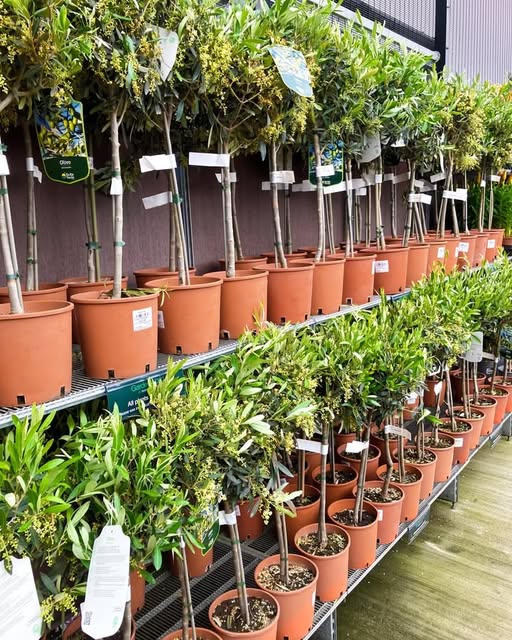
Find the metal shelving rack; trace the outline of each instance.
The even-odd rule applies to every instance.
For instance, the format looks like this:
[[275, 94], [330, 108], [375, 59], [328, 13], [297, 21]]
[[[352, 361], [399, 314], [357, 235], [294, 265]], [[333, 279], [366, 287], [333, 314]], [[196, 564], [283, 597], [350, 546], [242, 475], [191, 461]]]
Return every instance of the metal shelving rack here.
[[[464, 464], [454, 466], [450, 477], [444, 482], [436, 484], [429, 498], [421, 502], [418, 514], [414, 521], [401, 524], [397, 537], [391, 544], [379, 545], [374, 563], [365, 570], [349, 570], [348, 589], [335, 602], [322, 603], [316, 599], [313, 626], [303, 640], [312, 638], [336, 640], [336, 612], [338, 607], [357, 586], [398, 543], [408, 535], [410, 543], [418, 536], [428, 523], [431, 505], [438, 499], [449, 500], [454, 507], [458, 494], [458, 478], [475, 454], [488, 443], [493, 447], [502, 435], [509, 438], [512, 434], [512, 414], [507, 414], [502, 422], [496, 426], [490, 435], [482, 437], [478, 447], [472, 451], [468, 459]], [[155, 584], [147, 587], [145, 607], [137, 615], [137, 637], [141, 640], [159, 640], [166, 634], [178, 628], [181, 623], [181, 606], [179, 580], [164, 569], [157, 575]], [[209, 626], [207, 614], [209, 605], [216, 597], [235, 586], [231, 560], [229, 539], [221, 535], [214, 548], [214, 564], [208, 573], [191, 581], [196, 624], [205, 627]], [[269, 526], [261, 537], [242, 544], [247, 586], [256, 586], [253, 577], [254, 569], [261, 559], [278, 552], [278, 547], [273, 529]]]
[[[45, 403], [44, 407], [47, 413], [73, 407], [105, 396], [118, 385], [121, 381], [107, 381], [88, 378], [84, 372], [79, 350], [74, 352], [72, 387], [70, 393], [58, 399]], [[221, 340], [218, 348], [211, 351], [190, 356], [169, 356], [165, 354], [159, 354], [156, 370], [133, 379], [139, 381], [151, 378], [155, 379], [162, 378], [165, 374], [169, 357], [175, 360], [186, 360], [183, 368], [189, 368], [208, 363], [218, 358], [234, 352], [237, 346], [237, 340]], [[341, 311], [326, 315], [312, 316], [308, 321], [294, 326], [300, 328], [326, 322], [334, 318], [360, 310], [369, 309], [378, 305], [380, 300], [379, 296], [373, 296], [370, 302], [357, 306], [344, 306]], [[13, 415], [21, 419], [31, 414], [31, 406], [24, 407], [0, 407], [0, 429], [11, 425]], [[408, 294], [408, 290], [402, 294], [388, 296], [389, 299], [398, 299]], [[122, 384], [129, 384], [131, 380], [123, 380]]]

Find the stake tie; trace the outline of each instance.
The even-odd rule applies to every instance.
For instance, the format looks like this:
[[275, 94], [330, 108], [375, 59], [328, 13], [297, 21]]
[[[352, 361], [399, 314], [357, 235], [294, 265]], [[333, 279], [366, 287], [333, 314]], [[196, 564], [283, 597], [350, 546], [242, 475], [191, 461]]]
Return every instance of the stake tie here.
[[123, 241], [114, 241], [113, 244], [114, 247], [123, 247], [125, 246], [125, 242]]

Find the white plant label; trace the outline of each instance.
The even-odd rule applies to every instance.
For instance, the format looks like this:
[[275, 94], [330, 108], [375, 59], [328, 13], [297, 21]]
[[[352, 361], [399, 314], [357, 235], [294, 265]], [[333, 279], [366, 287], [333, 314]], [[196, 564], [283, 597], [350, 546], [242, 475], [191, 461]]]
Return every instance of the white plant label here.
[[364, 136], [363, 143], [363, 149], [362, 154], [360, 160], [362, 163], [366, 163], [370, 162], [378, 157], [381, 153], [381, 146], [380, 137], [378, 134], [371, 136]]
[[221, 526], [224, 525], [235, 525], [237, 516], [236, 511], [230, 513], [226, 513], [226, 512], [222, 510], [220, 511], [219, 512], [219, 523]]
[[136, 332], [144, 330], [149, 329], [153, 326], [152, 310], [151, 306], [147, 308], [140, 309], [132, 312], [133, 322], [133, 328], [134, 332]]
[[270, 184], [293, 184], [295, 181], [294, 171], [285, 170], [281, 171], [274, 171], [270, 173]]
[[349, 191], [353, 190], [354, 188], [353, 184], [353, 180], [346, 180], [346, 190]]
[[345, 450], [346, 453], [359, 453], [363, 451], [369, 447], [369, 443], [367, 442], [356, 441], [352, 441], [347, 443]]
[[164, 314], [162, 310], [159, 310], [158, 313], [158, 328], [160, 329], [164, 329], [165, 327], [165, 325]]
[[12, 573], [7, 572], [4, 565], [4, 561], [0, 562], [0, 639], [5, 640], [40, 640], [42, 623], [40, 606], [31, 565], [29, 558], [11, 558], [12, 566]]
[[322, 455], [327, 455], [328, 451], [328, 445], [324, 445], [320, 442], [310, 440], [302, 439], [296, 439], [296, 447], [297, 449], [312, 453], [318, 453]]
[[123, 193], [123, 185], [122, 178], [119, 176], [114, 176], [116, 177], [112, 177], [110, 191], [110, 195], [122, 195]]
[[409, 180], [410, 178], [410, 172], [405, 172], [407, 173], [398, 174], [394, 175], [392, 179], [392, 184], [397, 184], [405, 182]]
[[2, 153], [0, 153], [0, 176], [8, 176], [10, 173], [6, 155]]
[[480, 185], [480, 187], [486, 187], [486, 180], [481, 180]]
[[444, 190], [442, 196], [443, 198], [452, 199], [463, 201], [467, 201], [467, 189], [458, 188], [455, 191], [451, 190]]
[[442, 381], [440, 381], [434, 385], [434, 394], [437, 396], [439, 396], [441, 392], [442, 388]]
[[385, 425], [384, 430], [385, 433], [404, 437], [408, 439], [408, 440], [412, 440], [412, 436], [411, 432], [406, 429], [393, 425], [387, 424], [389, 425]]
[[439, 247], [437, 253], [437, 258], [439, 259], [443, 259], [445, 256], [445, 247]]
[[213, 167], [228, 168], [230, 164], [230, 158], [229, 154], [200, 153], [196, 152], [189, 152], [189, 164], [192, 166]]
[[368, 188], [365, 187], [357, 189], [356, 194], [358, 196], [366, 196], [367, 194], [367, 189]]
[[149, 196], [142, 198], [142, 202], [145, 209], [146, 210], [166, 205], [172, 202], [172, 193], [168, 191], [169, 192], [162, 192], [153, 196]]
[[312, 605], [315, 606], [316, 595], [316, 591], [313, 591], [312, 596]]
[[159, 44], [161, 53], [160, 60], [160, 74], [162, 81], [166, 81], [175, 63], [179, 41], [178, 35], [174, 32], [158, 27], [158, 33], [160, 40]]
[[395, 175], [394, 173], [386, 173], [385, 175], [384, 173], [383, 180], [386, 181], [393, 181], [393, 179]]
[[429, 205], [431, 204], [432, 196], [422, 193], [409, 193], [408, 197], [408, 201], [411, 203], [420, 203]]
[[26, 157], [26, 168], [27, 172], [33, 172], [34, 170], [34, 158], [32, 157]]
[[[261, 183], [261, 187], [262, 191], [270, 191], [271, 187], [271, 182], [269, 181], [265, 181]], [[292, 185], [292, 190], [294, 186], [302, 187], [301, 188], [297, 190], [304, 191], [310, 191], [317, 190], [315, 189], [317, 188], [312, 185], [312, 189], [310, 189], [304, 188], [304, 187], [303, 183], [302, 185]], [[288, 189], [289, 184], [280, 184], [278, 183], [274, 186], [276, 186], [278, 190], [284, 190]]]
[[494, 249], [496, 246], [496, 240], [494, 239], [489, 239], [487, 242], [487, 248], [490, 249]]
[[404, 137], [401, 137], [397, 139], [391, 146], [395, 148], [401, 148], [406, 146], [406, 144], [403, 138]]
[[375, 264], [375, 273], [388, 273], [389, 271], [389, 261], [387, 260], [381, 260], [379, 261], [375, 261], [374, 266]]
[[454, 437], [454, 447], [456, 448], [460, 448], [464, 446], [464, 439], [460, 437], [456, 437], [455, 439]]
[[316, 166], [316, 176], [319, 177], [326, 177], [333, 176], [335, 173], [334, 165], [330, 164], [328, 165], [324, 165]]
[[41, 185], [42, 181], [43, 175], [41, 171], [37, 165], [34, 165], [33, 174], [34, 177]]
[[446, 179], [446, 173], [444, 172], [440, 172], [431, 176], [430, 177], [430, 181], [431, 183], [435, 183]]
[[126, 600], [129, 571], [130, 539], [123, 532], [119, 525], [104, 527], [94, 543], [90, 566], [87, 581], [85, 601], [82, 607], [82, 630], [96, 640], [113, 635], [118, 631], [122, 623]]
[[366, 184], [364, 180], [362, 178], [352, 179], [350, 189], [355, 190], [365, 188]]
[[[230, 172], [230, 176], [229, 178], [231, 183], [236, 183], [237, 181], [237, 173], [235, 172]], [[222, 183], [222, 174], [220, 173], [216, 173], [216, 178], [219, 183]]]
[[378, 513], [377, 519], [379, 522], [383, 520], [384, 512], [382, 509], [377, 509], [377, 513]]
[[469, 243], [465, 242], [459, 242], [458, 247], [457, 246], [459, 253], [464, 252], [468, 252], [469, 250]]
[[156, 154], [158, 155], [142, 156], [139, 160], [140, 169], [142, 173], [153, 171], [175, 169], [177, 166], [174, 154]]
[[490, 181], [495, 183], [499, 183], [501, 181], [501, 177], [498, 175], [491, 175], [490, 177]]
[[329, 194], [341, 192], [345, 192], [346, 190], [346, 186], [345, 182], [340, 182], [340, 183], [324, 187], [324, 194]]
[[418, 393], [413, 391], [406, 396], [406, 400], [408, 404], [413, 404], [419, 398], [419, 394]]
[[367, 172], [362, 174], [361, 178], [366, 186], [371, 186], [375, 184], [375, 173], [371, 172]]
[[479, 331], [473, 333], [472, 339], [472, 343], [470, 347], [463, 357], [469, 362], [477, 363], [482, 361], [483, 357], [483, 332]]
[[383, 174], [375, 174], [375, 184], [382, 184], [383, 182], [384, 177]]

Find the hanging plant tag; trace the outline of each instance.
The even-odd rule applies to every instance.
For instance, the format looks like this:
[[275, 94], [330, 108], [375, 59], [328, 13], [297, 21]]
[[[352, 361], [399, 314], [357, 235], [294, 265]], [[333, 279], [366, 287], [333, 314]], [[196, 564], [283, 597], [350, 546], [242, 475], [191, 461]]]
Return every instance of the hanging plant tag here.
[[234, 511], [230, 513], [226, 513], [226, 512], [222, 510], [220, 511], [219, 512], [219, 523], [221, 526], [224, 525], [232, 525], [236, 524], [236, 522], [237, 516], [236, 511]]
[[393, 184], [398, 184], [410, 180], [410, 172], [405, 172], [407, 173], [398, 174], [393, 176], [392, 181]]
[[490, 177], [490, 181], [494, 183], [499, 183], [501, 180], [501, 176], [497, 175], [491, 175]]
[[443, 198], [463, 201], [467, 201], [467, 189], [456, 189], [455, 191], [451, 190], [444, 190], [442, 196]]
[[339, 184], [335, 184], [330, 186], [324, 187], [324, 192], [325, 194], [329, 194], [341, 192], [345, 192], [346, 190], [346, 186], [345, 182], [340, 182]]
[[420, 203], [429, 205], [431, 204], [432, 196], [422, 193], [409, 193], [408, 200], [411, 203]]
[[123, 193], [123, 185], [122, 178], [119, 176], [114, 176], [113, 178], [112, 176], [110, 191], [110, 195], [122, 195]]
[[380, 134], [368, 136], [364, 135], [363, 140], [363, 149], [360, 160], [361, 163], [367, 163], [372, 161], [378, 157], [381, 153], [381, 149]]
[[464, 439], [460, 437], [456, 437], [455, 439], [454, 437], [454, 447], [456, 448], [460, 448], [464, 446]]
[[[235, 172], [230, 172], [229, 177], [230, 182], [232, 183], [236, 183], [237, 181], [237, 173]], [[221, 184], [222, 182], [222, 174], [220, 173], [215, 173], [217, 181]]]
[[442, 381], [440, 381], [434, 385], [434, 394], [437, 396], [439, 396], [441, 392], [442, 388]]
[[147, 308], [140, 309], [132, 311], [133, 319], [133, 331], [136, 332], [144, 330], [149, 329], [153, 326], [152, 310], [151, 306]]
[[189, 162], [190, 166], [215, 167], [228, 168], [230, 164], [230, 158], [229, 154], [200, 153], [196, 152], [189, 152]]
[[287, 87], [299, 95], [308, 98], [313, 96], [310, 75], [304, 55], [300, 52], [290, 47], [277, 45], [269, 48], [269, 51], [276, 65], [282, 80]]
[[375, 174], [375, 184], [382, 184], [383, 182], [383, 174]]
[[172, 192], [164, 192], [143, 198], [142, 199], [143, 206], [146, 210], [166, 205], [172, 202]]
[[0, 154], [0, 176], [6, 176], [10, 175], [10, 173], [7, 158], [5, 154], [1, 153]]
[[11, 557], [12, 569], [11, 574], [6, 570], [4, 561], [0, 562], [0, 639], [5, 640], [37, 640], [41, 637], [42, 624], [41, 611], [32, 569], [29, 558], [17, 558]]
[[445, 247], [439, 247], [437, 251], [437, 258], [439, 259], [443, 259], [445, 256]]
[[356, 441], [352, 441], [347, 443], [345, 450], [346, 453], [359, 453], [368, 448], [370, 443], [366, 442]]
[[404, 428], [399, 427], [395, 425], [387, 424], [389, 425], [385, 425], [384, 430], [385, 433], [404, 437], [408, 439], [408, 440], [412, 440], [411, 432]]
[[[270, 191], [272, 186], [270, 181], [265, 181], [261, 183], [261, 191]], [[278, 191], [283, 191], [289, 188], [289, 184], [283, 184], [277, 183], [275, 185]], [[304, 187], [303, 183], [302, 185], [293, 185], [292, 189], [297, 186], [299, 191], [313, 191], [317, 188], [312, 186], [311, 190]]]
[[388, 273], [389, 271], [389, 261], [387, 260], [381, 260], [379, 261], [375, 261], [374, 266], [375, 264], [375, 273]]
[[45, 110], [41, 104], [35, 112], [35, 124], [44, 170], [47, 175], [51, 180], [67, 184], [72, 184], [86, 179], [90, 172], [83, 115], [83, 106], [81, 102], [71, 99], [68, 104], [60, 107], [54, 106], [48, 106]]
[[142, 156], [139, 160], [140, 169], [142, 173], [161, 170], [171, 170], [177, 168], [176, 160], [174, 154], [156, 154], [158, 155]]
[[487, 248], [490, 249], [494, 249], [496, 246], [496, 240], [494, 239], [489, 239], [487, 242]]
[[361, 177], [364, 182], [365, 186], [373, 186], [375, 183], [375, 172], [369, 171], [365, 173], [362, 173]]
[[444, 172], [440, 172], [436, 174], [430, 176], [430, 182], [433, 183], [439, 182], [446, 179], [446, 173]]
[[159, 27], [157, 29], [160, 41], [159, 44], [161, 53], [160, 60], [160, 76], [162, 81], [166, 81], [175, 63], [179, 40], [178, 36], [175, 32], [166, 30], [166, 29]]
[[303, 450], [307, 452], [314, 453], [318, 453], [322, 455], [327, 455], [328, 451], [328, 445], [324, 445], [320, 442], [309, 440], [296, 438], [296, 448], [299, 450]]
[[477, 363], [482, 361], [483, 357], [483, 332], [478, 331], [473, 333], [472, 339], [472, 343], [468, 351], [464, 354], [463, 358], [469, 362]]
[[286, 170], [276, 171], [270, 172], [270, 184], [292, 184], [295, 182], [295, 178], [294, 171]]
[[394, 173], [385, 173], [383, 177], [383, 180], [386, 181], [393, 181], [393, 179], [395, 175]]
[[85, 601], [82, 606], [82, 620], [81, 627], [83, 631], [96, 640], [113, 635], [118, 631], [122, 623], [126, 600], [129, 570], [130, 539], [123, 532], [119, 525], [104, 527], [94, 543], [90, 566], [87, 581]]

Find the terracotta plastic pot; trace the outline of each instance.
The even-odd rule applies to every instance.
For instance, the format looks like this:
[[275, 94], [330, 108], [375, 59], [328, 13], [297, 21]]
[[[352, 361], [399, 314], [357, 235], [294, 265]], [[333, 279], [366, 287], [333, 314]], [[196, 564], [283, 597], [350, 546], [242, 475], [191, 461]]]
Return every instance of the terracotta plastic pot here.
[[252, 516], [253, 505], [252, 501], [247, 500], [238, 503], [239, 510], [240, 512], [237, 518], [237, 524], [239, 535], [241, 541], [253, 540], [261, 536], [264, 532], [265, 526], [262, 516], [257, 510]]
[[[188, 573], [191, 578], [197, 577], [206, 574], [214, 563], [213, 548], [204, 553], [199, 549], [196, 548], [192, 549], [186, 545], [185, 551]], [[176, 559], [171, 552], [168, 557], [169, 559], [169, 567], [173, 575], [178, 576], [179, 574], [179, 567], [177, 559]]]
[[[430, 442], [428, 445], [428, 449], [433, 451], [436, 453], [437, 459], [434, 478], [434, 483], [443, 482], [450, 477], [454, 461], [455, 440], [453, 436], [445, 434], [439, 436], [450, 441], [451, 445], [446, 447], [436, 446]], [[425, 435], [428, 436], [427, 432]]]
[[377, 542], [378, 512], [374, 505], [366, 501], [363, 502], [363, 508], [375, 518], [370, 524], [362, 526], [358, 526], [342, 524], [332, 517], [337, 513], [349, 509], [353, 510], [355, 506], [355, 499], [351, 498], [337, 501], [329, 505], [327, 512], [328, 517], [331, 522], [339, 526], [349, 534], [351, 543], [349, 550], [349, 568], [354, 570], [367, 568], [375, 561]]
[[499, 249], [503, 244], [504, 229], [493, 229], [488, 231], [488, 238], [486, 250], [486, 260], [490, 262], [494, 261], [497, 255]]
[[[295, 516], [285, 515], [288, 543], [292, 544], [294, 539], [295, 533], [304, 526], [318, 521], [320, 510], [320, 493], [317, 488], [306, 484], [304, 487], [304, 496], [317, 498], [310, 504], [295, 507]], [[297, 483], [289, 483], [284, 490], [288, 493], [292, 493], [297, 490]]]
[[373, 267], [376, 256], [375, 254], [361, 254], [354, 257], [347, 257], [345, 263], [343, 286], [343, 303], [349, 305], [359, 305], [367, 303], [371, 300], [374, 288], [374, 278]]
[[145, 603], [145, 590], [146, 584], [144, 579], [136, 570], [132, 569], [130, 572], [130, 580], [131, 602], [131, 611], [133, 616], [141, 609], [142, 609]]
[[[425, 451], [431, 452], [435, 458], [433, 461], [425, 462], [407, 462], [407, 464], [411, 464], [413, 467], [417, 468], [422, 472], [423, 476], [420, 493], [420, 499], [422, 500], [427, 498], [431, 495], [434, 485], [437, 460], [437, 456], [435, 452], [430, 450], [429, 448], [425, 448]], [[416, 451], [416, 447], [413, 445], [407, 445], [404, 450]], [[398, 459], [396, 450], [392, 453], [393, 460], [397, 461]]]
[[387, 294], [396, 294], [405, 291], [408, 265], [409, 248], [400, 247], [383, 250], [373, 249], [366, 249], [361, 251], [361, 254], [376, 254], [374, 266], [374, 290], [377, 294], [382, 290]]
[[[81, 614], [72, 619], [71, 621], [64, 630], [62, 636], [62, 640], [67, 640], [73, 636], [77, 632], [81, 629]], [[131, 626], [131, 640], [135, 640], [136, 634], [136, 622], [132, 617]], [[109, 640], [106, 637], [105, 640]]]
[[[51, 300], [64, 301], [68, 300], [67, 293], [67, 285], [61, 282], [56, 283], [46, 283], [40, 284], [37, 291], [28, 291], [24, 288], [22, 288], [22, 297], [24, 302], [48, 301]], [[0, 304], [9, 303], [9, 298], [7, 287], [0, 287]]]
[[306, 483], [312, 485], [312, 472], [315, 468], [321, 464], [321, 454], [317, 453], [310, 452], [306, 452], [305, 456], [307, 468], [306, 475]]
[[469, 268], [473, 266], [476, 246], [476, 237], [469, 235], [464, 235], [460, 237], [458, 246], [456, 251], [457, 253], [457, 264], [459, 269]]
[[94, 291], [85, 293], [75, 294], [72, 298], [76, 311], [85, 371], [89, 377], [103, 379], [128, 378], [154, 370], [157, 362], [157, 317], [158, 293], [126, 298], [101, 298], [101, 292]]
[[[307, 251], [300, 250], [290, 253], [286, 253], [284, 254], [287, 261], [290, 260], [302, 259], [307, 257]], [[265, 252], [261, 254], [261, 257], [265, 257], [267, 260], [267, 264], [263, 266], [266, 270], [267, 266], [275, 266], [275, 252]]]
[[[153, 267], [140, 269], [133, 271], [136, 282], [136, 286], [139, 288], [145, 288], [148, 281], [166, 277], [178, 277], [178, 271], [170, 271], [167, 265], [161, 267]], [[189, 267], [189, 273], [191, 276], [196, 274], [196, 270], [195, 267]]]
[[406, 283], [406, 287], [410, 287], [413, 283], [422, 279], [427, 273], [427, 268], [429, 252], [429, 245], [425, 243], [426, 244], [410, 244], [409, 249], [409, 255], [407, 267]]
[[254, 578], [259, 588], [270, 594], [278, 601], [280, 610], [277, 632], [277, 640], [302, 640], [313, 624], [316, 589], [318, 578], [318, 570], [316, 564], [304, 556], [293, 554], [289, 554], [289, 564], [302, 566], [313, 572], [315, 576], [311, 583], [297, 590], [284, 592], [268, 590], [262, 585], [259, 579], [262, 570], [272, 565], [279, 565], [280, 555], [274, 555], [266, 558], [259, 562], [254, 571]]
[[297, 544], [301, 537], [318, 533], [318, 522], [301, 528], [295, 535], [294, 541], [299, 553], [305, 556], [309, 559], [314, 562], [318, 569], [318, 578], [316, 596], [320, 601], [325, 602], [334, 601], [343, 593], [347, 590], [348, 582], [348, 565], [350, 545], [350, 536], [346, 531], [337, 525], [326, 523], [326, 528], [327, 534], [337, 534], [343, 537], [346, 541], [346, 545], [342, 551], [334, 555], [326, 556], [313, 555], [304, 550]]
[[473, 260], [472, 266], [477, 267], [482, 264], [486, 257], [487, 246], [487, 242], [489, 237], [488, 233], [480, 233], [472, 231], [471, 234], [476, 238], [474, 255]]
[[[424, 391], [424, 406], [432, 408], [436, 406], [436, 396], [434, 388], [438, 385], [440, 381], [437, 376], [432, 376], [434, 377], [427, 378], [425, 382], [427, 388]], [[441, 385], [439, 395], [439, 403], [442, 407], [445, 399], [446, 389], [446, 381], [444, 376]]]
[[345, 259], [335, 260], [334, 259], [321, 262], [316, 262], [313, 274], [313, 282], [311, 312], [312, 315], [330, 314], [339, 311], [342, 305], [343, 295], [343, 287]]
[[212, 617], [218, 605], [225, 601], [238, 597], [238, 593], [236, 589], [226, 592], [214, 600], [209, 607], [208, 612], [208, 616], [210, 624], [217, 634], [224, 640], [241, 640], [242, 637], [252, 640], [276, 640], [280, 610], [279, 602], [270, 594], [259, 589], [247, 588], [247, 594], [249, 598], [255, 598], [264, 599], [270, 601], [276, 609], [277, 615], [268, 626], [260, 630], [244, 633], [227, 631], [219, 626]]
[[343, 445], [353, 441], [356, 439], [356, 433], [336, 433], [335, 436], [335, 447], [337, 448]]
[[[409, 464], [405, 464], [405, 470], [415, 472], [418, 477], [418, 481], [407, 483], [402, 483], [395, 480], [393, 483], [402, 489], [404, 496], [401, 511], [400, 522], [411, 521], [418, 515], [421, 487], [423, 476], [421, 469]], [[377, 470], [377, 475], [380, 480], [384, 480], [387, 470], [387, 465], [381, 465]], [[398, 463], [393, 463], [393, 470], [398, 470]]]
[[[370, 444], [369, 450], [375, 454], [372, 458], [368, 458], [366, 474], [366, 480], [375, 480], [377, 477], [376, 472], [379, 465], [380, 455], [380, 450], [374, 445]], [[337, 453], [340, 460], [348, 464], [355, 469], [359, 475], [361, 463], [360, 460], [349, 457], [344, 455], [346, 445], [343, 445], [337, 448]]]
[[447, 273], [452, 272], [457, 266], [458, 255], [457, 254], [457, 249], [460, 239], [455, 236], [448, 236], [444, 239], [446, 240], [444, 267]]
[[[255, 267], [257, 267], [265, 269], [267, 262], [267, 258], [260, 256], [254, 256], [248, 257], [235, 261], [235, 270], [250, 270]], [[219, 259], [219, 265], [221, 269], [225, 271], [226, 267], [225, 259], [221, 258], [223, 259]]]
[[[196, 627], [196, 637], [205, 640], [222, 640], [222, 637], [217, 633], [209, 629], [200, 627]], [[162, 640], [181, 640], [183, 633], [183, 629], [178, 629], [163, 637]], [[188, 640], [192, 640], [192, 636], [189, 628]]]
[[[358, 473], [356, 469], [345, 464], [335, 464], [335, 471], [343, 471], [350, 470], [352, 477], [348, 482], [338, 484], [327, 482], [326, 485], [326, 498], [327, 506], [333, 502], [342, 499], [351, 497], [353, 487], [357, 485]], [[317, 466], [312, 473], [312, 482], [315, 487], [320, 490], [321, 482], [316, 479], [321, 473], [321, 466]], [[327, 477], [329, 477], [331, 465], [327, 463]]]
[[426, 238], [426, 242], [428, 243], [429, 247], [429, 252], [427, 264], [427, 277], [432, 272], [433, 268], [437, 265], [443, 265], [444, 263], [446, 251], [446, 242], [445, 240]]
[[463, 464], [467, 461], [470, 452], [474, 428], [466, 419], [457, 419], [457, 422], [463, 422], [470, 428], [466, 431], [461, 431], [451, 432], [451, 422], [450, 418], [442, 418], [441, 420], [443, 424], [440, 427], [440, 435], [446, 435], [452, 437], [454, 440], [453, 464]]
[[[394, 483], [390, 483], [388, 487], [397, 489], [401, 494], [401, 499], [386, 503], [374, 502], [365, 497], [365, 501], [369, 502], [377, 509], [378, 515], [377, 540], [378, 544], [387, 544], [393, 542], [397, 536], [400, 524], [402, 506], [404, 499], [404, 493], [402, 489]], [[364, 488], [382, 488], [384, 483], [380, 480], [365, 482]], [[357, 487], [354, 492], [355, 495]]]
[[492, 404], [476, 404], [470, 403], [470, 407], [483, 412], [484, 416], [481, 428], [480, 436], [484, 436], [489, 434], [492, 432], [495, 422], [495, 416], [497, 405], [497, 399], [493, 396], [488, 396], [484, 394], [479, 394], [479, 398], [487, 403], [492, 401]]
[[283, 324], [287, 322], [296, 323], [305, 321], [309, 318], [311, 307], [314, 266], [313, 262], [291, 261], [286, 269], [269, 265], [265, 269], [268, 273], [268, 301], [267, 314], [268, 320], [277, 324]]
[[[371, 428], [370, 438], [370, 442], [373, 446], [377, 447], [380, 452], [380, 460], [384, 460], [386, 455], [386, 449], [385, 440], [382, 435], [378, 435], [379, 431], [381, 431], [381, 427], [374, 425]], [[389, 437], [389, 447], [391, 452], [398, 447], [398, 438], [391, 435]], [[372, 479], [378, 479], [377, 477]]]
[[25, 314], [10, 314], [10, 304], [0, 304], [0, 361], [2, 368], [0, 375], [0, 406], [17, 406], [46, 402], [63, 396], [71, 390], [72, 374], [72, 350], [71, 333], [73, 305], [66, 301], [48, 301], [24, 302]]
[[204, 276], [222, 279], [220, 311], [220, 336], [224, 339], [236, 339], [246, 330], [253, 331], [261, 327], [266, 320], [267, 300], [268, 272], [249, 270], [240, 271], [236, 270], [234, 278], [227, 278], [225, 272], [221, 271], [208, 273]]
[[507, 387], [501, 387], [495, 384], [495, 390], [497, 389], [504, 392], [501, 394], [497, 393], [493, 394], [490, 393], [491, 388], [491, 384], [488, 384], [478, 387], [487, 397], [490, 396], [496, 400], [496, 406], [494, 418], [494, 425], [500, 424], [503, 420], [506, 412], [511, 394]]
[[512, 412], [512, 379], [508, 378], [504, 384], [502, 384], [503, 377], [501, 375], [499, 378], [500, 383], [495, 385], [497, 387], [509, 392], [506, 408], [506, 413]]
[[[475, 449], [479, 444], [480, 439], [482, 432], [483, 424], [485, 417], [484, 413], [480, 407], [475, 408], [471, 407], [471, 412], [480, 414], [479, 418], [472, 418], [460, 417], [460, 419], [472, 425], [473, 429], [471, 436], [470, 443], [470, 448]], [[464, 410], [464, 406], [454, 406], [454, 411], [459, 412]]]
[[212, 278], [201, 276], [191, 276], [189, 286], [180, 286], [176, 277], [159, 279], [147, 282], [146, 287], [165, 289], [166, 293], [160, 295], [158, 321], [158, 343], [160, 351], [164, 353], [182, 355], [206, 352], [218, 347], [220, 331], [220, 309], [222, 280], [218, 278]]
[[[453, 390], [453, 395], [454, 401], [458, 401], [462, 400], [463, 394], [463, 383], [462, 372], [450, 374]], [[479, 388], [484, 383], [485, 379], [485, 374], [478, 372], [477, 375], [477, 383]], [[472, 376], [469, 382], [469, 393], [472, 394], [474, 393], [474, 381]]]
[[[87, 277], [81, 277], [69, 278], [61, 280], [60, 283], [67, 285], [67, 291], [66, 292], [68, 301], [70, 301], [72, 296], [78, 293], [82, 293], [92, 291], [97, 291], [102, 293], [106, 293], [112, 290], [113, 286], [113, 278], [110, 276], [106, 276], [99, 281], [92, 283], [88, 282]], [[72, 341], [76, 344], [80, 344], [80, 340], [75, 309], [73, 310], [72, 317]], [[128, 278], [124, 277], [122, 280], [122, 288], [127, 289]]]
[[414, 400], [408, 399], [404, 406], [403, 413], [403, 418], [407, 421], [413, 419], [416, 414], [419, 404], [420, 399], [418, 394], [414, 392]]

